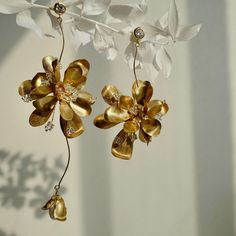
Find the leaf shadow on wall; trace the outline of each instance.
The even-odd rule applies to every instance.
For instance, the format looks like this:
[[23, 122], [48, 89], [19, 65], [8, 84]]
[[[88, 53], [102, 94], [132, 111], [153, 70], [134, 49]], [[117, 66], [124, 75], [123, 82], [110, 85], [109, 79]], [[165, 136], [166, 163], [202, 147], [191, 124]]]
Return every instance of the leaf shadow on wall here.
[[[12, 154], [8, 151], [0, 149], [0, 177], [1, 181], [0, 186], [0, 205], [5, 208], [13, 208], [17, 210], [21, 209], [25, 207], [29, 207], [33, 209], [36, 218], [40, 219], [47, 215], [45, 211], [41, 210], [41, 208], [45, 202], [49, 199], [52, 193], [54, 185], [57, 183], [60, 178], [60, 175], [64, 168], [61, 156], [56, 157], [52, 167], [48, 162], [46, 157], [39, 159], [35, 159], [32, 154], [24, 155], [19, 152]], [[62, 188], [61, 192], [65, 192], [65, 189]]]

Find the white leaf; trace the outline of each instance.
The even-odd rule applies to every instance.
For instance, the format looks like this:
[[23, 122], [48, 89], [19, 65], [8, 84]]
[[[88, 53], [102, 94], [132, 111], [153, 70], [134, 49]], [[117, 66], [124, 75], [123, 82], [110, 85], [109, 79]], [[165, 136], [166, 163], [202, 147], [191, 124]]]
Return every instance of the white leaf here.
[[168, 14], [170, 13], [166, 12], [160, 19], [156, 21], [155, 26], [164, 30], [168, 27], [168, 17], [169, 15]]
[[164, 48], [165, 47], [160, 47], [156, 54], [155, 62], [158, 70], [160, 71], [165, 78], [168, 78], [170, 76], [172, 68], [172, 62], [171, 58], [167, 52]]
[[132, 4], [134, 5], [129, 4], [123, 5], [114, 5], [110, 6], [109, 11], [110, 15], [121, 22], [126, 22], [133, 25], [135, 24], [136, 25], [144, 21], [145, 16], [147, 12], [147, 5], [146, 0], [144, 0], [139, 4]]
[[99, 15], [106, 11], [107, 11], [108, 8], [110, 4], [111, 0], [84, 0], [82, 11], [83, 14], [86, 15]]
[[174, 40], [177, 32], [177, 31], [179, 23], [177, 7], [175, 1], [176, 0], [171, 0], [168, 16], [168, 25], [169, 31], [171, 35], [173, 38]]
[[142, 59], [143, 68], [146, 73], [146, 75], [148, 78], [149, 81], [150, 79], [153, 83], [155, 81], [159, 74], [158, 68], [154, 66], [155, 60], [155, 59], [157, 48], [152, 44], [147, 42], [147, 43], [142, 44], [142, 46], [140, 52]]
[[16, 23], [20, 26], [25, 27], [25, 28], [33, 30], [40, 38], [43, 38], [43, 33], [41, 29], [32, 17], [31, 14], [30, 10], [27, 10], [23, 11], [17, 14], [16, 19]]
[[70, 40], [72, 45], [77, 53], [77, 51], [78, 51], [81, 45], [83, 46], [87, 44], [91, 41], [91, 36], [90, 34], [86, 32], [80, 31], [77, 29], [73, 27], [72, 26], [71, 31]]
[[107, 60], [109, 60], [113, 61], [117, 56], [118, 52], [116, 48], [109, 48], [106, 52], [106, 56]]
[[185, 41], [190, 40], [196, 36], [199, 32], [201, 28], [201, 24], [197, 24], [199, 25], [187, 26], [183, 26], [179, 25], [176, 37], [178, 41]]
[[24, 10], [32, 7], [31, 3], [25, 0], [0, 0], [0, 12], [6, 14], [11, 14], [20, 12]]
[[63, 3], [64, 5], [68, 7], [69, 6], [76, 5], [82, 2], [82, 0], [64, 0]]
[[[116, 49], [115, 41], [114, 40], [113, 35], [113, 31], [110, 30], [102, 27], [98, 25], [96, 25], [95, 30], [94, 38], [93, 42], [94, 46], [97, 51], [102, 53], [103, 52], [107, 53], [111, 49]], [[108, 57], [109, 58], [113, 58], [114, 54], [114, 50], [109, 52], [113, 54], [109, 54]]]

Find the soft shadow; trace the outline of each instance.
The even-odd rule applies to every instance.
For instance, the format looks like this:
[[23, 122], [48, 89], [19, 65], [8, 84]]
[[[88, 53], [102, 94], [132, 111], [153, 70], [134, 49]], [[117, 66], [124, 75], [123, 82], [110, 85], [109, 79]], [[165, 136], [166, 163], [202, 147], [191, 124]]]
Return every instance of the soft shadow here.
[[[79, 140], [81, 149], [80, 151], [81, 155], [80, 169], [82, 178], [82, 196], [83, 202], [82, 206], [84, 215], [83, 216], [83, 225], [84, 229], [83, 236], [91, 236], [95, 235], [100, 236], [112, 236], [111, 210], [110, 187], [109, 160], [107, 156], [103, 155], [105, 151], [105, 147], [107, 148], [106, 132], [98, 129], [93, 124], [93, 118], [104, 111], [103, 102], [101, 98], [100, 91], [106, 83], [106, 79], [110, 73], [109, 69], [110, 63], [105, 59], [104, 55], [98, 54], [94, 50], [92, 45], [88, 45], [88, 47], [81, 48], [79, 54], [81, 59], [82, 54], [91, 64], [91, 69], [89, 73], [86, 87], [86, 91], [91, 92], [94, 96], [98, 98], [96, 105], [93, 106], [93, 111], [90, 118], [84, 119], [84, 124], [86, 131], [82, 138]], [[94, 127], [89, 129], [88, 127]]]
[[196, 186], [197, 198], [198, 228], [199, 236], [235, 236], [234, 224], [233, 173], [232, 133], [231, 129], [232, 119], [231, 113], [230, 86], [229, 81], [230, 79], [228, 61], [229, 63], [229, 53], [227, 37], [228, 33], [226, 9], [226, 1], [218, 0], [189, 0], [188, 2], [190, 19], [194, 22], [202, 21], [203, 27], [198, 37], [190, 45], [191, 66], [192, 72], [191, 76], [192, 86], [192, 94], [193, 104], [192, 104], [195, 139]]
[[7, 233], [1, 229], [0, 230], [0, 236], [16, 236], [16, 234], [12, 233], [8, 234], [10, 233]]
[[49, 166], [47, 158], [43, 158], [39, 160], [34, 158], [32, 154], [26, 155], [21, 154], [20, 152], [13, 154], [7, 151], [0, 149], [0, 176], [1, 180], [0, 189], [0, 203], [2, 207], [7, 208], [11, 208], [20, 209], [27, 206], [31, 207], [34, 211], [35, 217], [37, 218], [41, 218], [46, 215], [44, 211], [40, 209], [49, 198], [52, 193], [54, 185], [57, 183], [60, 178], [60, 174], [64, 168], [61, 155], [54, 160], [53, 166]]

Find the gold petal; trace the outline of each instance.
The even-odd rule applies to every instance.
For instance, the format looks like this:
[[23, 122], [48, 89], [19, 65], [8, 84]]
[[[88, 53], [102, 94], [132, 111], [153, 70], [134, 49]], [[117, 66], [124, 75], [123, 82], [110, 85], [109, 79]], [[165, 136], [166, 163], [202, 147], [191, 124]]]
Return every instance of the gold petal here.
[[65, 72], [64, 79], [64, 83], [65, 83], [69, 84], [74, 87], [82, 86], [84, 85], [86, 81], [86, 77], [88, 73], [89, 69], [89, 62], [85, 60], [78, 60], [71, 63]]
[[63, 119], [67, 121], [72, 120], [74, 115], [74, 113], [72, 109], [68, 103], [64, 101], [61, 101], [60, 106], [60, 113]]
[[127, 121], [130, 117], [130, 116], [127, 110], [120, 109], [120, 108], [116, 106], [112, 106], [107, 109], [106, 110], [104, 114], [104, 116], [105, 120], [113, 123], [119, 123], [125, 121]]
[[106, 85], [103, 89], [101, 93], [104, 100], [104, 101], [110, 105], [114, 105], [117, 104], [120, 98], [121, 94], [120, 92], [115, 86], [111, 85]]
[[45, 82], [47, 82], [47, 78], [45, 73], [37, 73], [32, 80], [32, 84], [34, 88], [42, 86], [45, 86]]
[[134, 107], [134, 101], [132, 97], [128, 96], [123, 96], [123, 94], [120, 98], [119, 103], [119, 107], [123, 109], [128, 110]]
[[132, 138], [133, 136], [133, 134], [129, 134], [127, 133], [123, 130], [121, 130], [114, 140], [112, 146], [112, 153], [115, 157], [120, 158], [126, 160], [130, 160], [132, 156], [133, 148], [133, 144], [135, 140], [136, 139]]
[[29, 118], [29, 122], [31, 126], [36, 127], [43, 125], [47, 122], [50, 117], [52, 113], [52, 111], [44, 112], [40, 112], [39, 110], [35, 110], [31, 115]]
[[34, 107], [38, 110], [42, 112], [47, 112], [53, 110], [53, 108], [54, 108], [57, 101], [57, 98], [53, 96], [47, 96], [45, 97], [44, 97], [33, 102]]
[[25, 95], [30, 94], [31, 91], [33, 87], [31, 83], [31, 80], [27, 80], [22, 83], [21, 84], [18, 89], [18, 91], [20, 95], [20, 96], [24, 96]]
[[88, 61], [84, 59], [79, 59], [81, 60], [77, 60], [71, 63], [69, 66], [73, 67], [77, 67], [81, 68], [82, 72], [82, 76], [86, 77], [89, 71], [90, 67], [90, 65]]
[[94, 125], [99, 128], [104, 129], [108, 129], [118, 124], [119, 123], [113, 123], [105, 120], [104, 118], [104, 114], [100, 114], [102, 115], [98, 115], [94, 120]]
[[51, 93], [53, 92], [53, 87], [50, 85], [46, 85], [48, 86], [42, 86], [35, 88], [31, 91], [30, 96], [34, 99], [42, 98], [42, 97], [46, 96]]
[[133, 85], [132, 90], [132, 94], [134, 98], [137, 102], [138, 104], [145, 105], [149, 102], [153, 94], [153, 89], [150, 82], [148, 81], [143, 81], [139, 80], [138, 83], [138, 87], [136, 81]]
[[92, 110], [90, 104], [86, 101], [79, 98], [77, 98], [76, 102], [70, 102], [70, 105], [72, 109], [77, 115], [81, 117], [88, 116], [90, 115]]
[[152, 137], [146, 133], [141, 129], [139, 131], [139, 137], [140, 141], [141, 141], [148, 144], [151, 142]]
[[56, 67], [58, 63], [58, 59], [52, 56], [47, 56], [45, 57], [44, 57], [42, 61], [43, 67], [45, 71], [45, 72], [54, 73], [55, 69], [55, 67]]
[[139, 130], [139, 126], [138, 123], [133, 120], [129, 121], [127, 121], [125, 122], [123, 127], [125, 132], [130, 133], [135, 133]]
[[84, 91], [80, 91], [78, 94], [78, 98], [83, 100], [90, 104], [90, 105], [94, 104], [96, 100], [93, 96], [93, 95], [89, 93]]
[[56, 203], [54, 198], [52, 197], [51, 199], [47, 201], [47, 203], [40, 209], [45, 210], [47, 210], [53, 207], [54, 207], [55, 203]]
[[160, 134], [161, 128], [161, 124], [158, 120], [154, 119], [146, 119], [141, 121], [141, 126], [144, 132], [149, 135], [153, 137], [154, 136], [158, 136]]
[[49, 214], [52, 219], [61, 221], [65, 221], [66, 219], [67, 211], [64, 200], [63, 199], [61, 196], [56, 196], [55, 205], [51, 208], [49, 210]]
[[161, 110], [159, 114], [162, 116], [163, 116], [168, 112], [169, 108], [168, 104], [164, 101], [163, 100]]
[[147, 112], [148, 116], [152, 118], [154, 117], [162, 110], [163, 102], [159, 100], [153, 100], [149, 102], [147, 106], [148, 107], [148, 111]]
[[83, 125], [81, 120], [79, 116], [75, 115], [74, 115], [73, 119], [69, 121], [64, 120], [61, 116], [60, 118], [60, 122], [61, 128], [64, 134], [67, 138], [74, 138], [82, 134], [84, 131]]

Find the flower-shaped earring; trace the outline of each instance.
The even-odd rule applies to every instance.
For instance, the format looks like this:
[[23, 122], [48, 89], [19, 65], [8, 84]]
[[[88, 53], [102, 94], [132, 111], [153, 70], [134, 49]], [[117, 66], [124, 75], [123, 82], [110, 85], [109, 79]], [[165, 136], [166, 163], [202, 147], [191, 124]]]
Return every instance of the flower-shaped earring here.
[[122, 159], [129, 160], [132, 156], [134, 142], [137, 138], [137, 133], [140, 140], [145, 143], [149, 144], [151, 142], [152, 138], [158, 136], [161, 130], [161, 122], [160, 124], [161, 117], [167, 113], [169, 109], [167, 104], [165, 101], [157, 100], [151, 100], [153, 93], [153, 87], [149, 81], [145, 81], [137, 80], [136, 70], [136, 66], [135, 64], [140, 40], [144, 37], [145, 34], [141, 28], [136, 28], [132, 36], [135, 47], [134, 65], [133, 70], [134, 68], [135, 81], [132, 88], [132, 97], [122, 95], [120, 91], [113, 85], [106, 85], [102, 91], [102, 95], [106, 103], [110, 105], [103, 114], [97, 116], [94, 121], [95, 126], [102, 129], [108, 129], [120, 123], [124, 123], [123, 128], [114, 139], [112, 146], [112, 154], [117, 157]]
[[52, 219], [62, 221], [66, 220], [66, 215], [67, 213], [65, 203], [63, 199], [58, 193], [70, 163], [70, 148], [68, 138], [75, 138], [83, 133], [84, 129], [81, 117], [88, 116], [92, 112], [91, 105], [96, 101], [90, 93], [84, 91], [84, 87], [86, 82], [89, 69], [90, 66], [88, 61], [84, 59], [73, 61], [65, 71], [63, 82], [61, 79], [61, 65], [60, 65], [65, 45], [65, 39], [62, 24], [62, 20], [61, 16], [66, 12], [66, 7], [61, 3], [57, 3], [51, 9], [58, 17], [58, 22], [63, 41], [62, 48], [59, 59], [52, 56], [47, 56], [43, 58], [42, 63], [45, 72], [37, 73], [33, 79], [24, 81], [19, 88], [19, 93], [22, 97], [22, 100], [26, 102], [32, 102], [35, 109], [30, 116], [29, 121], [30, 125], [34, 127], [45, 125], [45, 131], [51, 131], [55, 125], [53, 124], [56, 105], [59, 102], [60, 118], [60, 122], [61, 128], [66, 140], [68, 151], [68, 160], [64, 171], [57, 185], [54, 186], [55, 193], [45, 205], [42, 209], [45, 210], [49, 210], [49, 214]]

